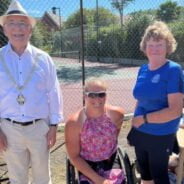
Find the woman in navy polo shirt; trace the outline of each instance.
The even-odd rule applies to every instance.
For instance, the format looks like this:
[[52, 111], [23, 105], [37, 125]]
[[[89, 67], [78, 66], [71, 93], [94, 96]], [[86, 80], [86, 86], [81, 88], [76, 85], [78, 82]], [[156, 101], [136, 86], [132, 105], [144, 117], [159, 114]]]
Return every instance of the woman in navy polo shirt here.
[[148, 64], [142, 65], [138, 73], [137, 80], [133, 92], [133, 94], [137, 101], [137, 103], [132, 121], [132, 129], [129, 134], [128, 138], [131, 144], [135, 146], [135, 151], [140, 168], [142, 184], [169, 184], [168, 171], [168, 162], [169, 156], [172, 151], [175, 138], [175, 134], [178, 128], [182, 110], [183, 81], [182, 70], [180, 65], [166, 58], [168, 55], [175, 51], [176, 47], [176, 42], [172, 34], [166, 24], [160, 21], [156, 21], [146, 29], [145, 33], [140, 44], [140, 49], [144, 52], [148, 59]]

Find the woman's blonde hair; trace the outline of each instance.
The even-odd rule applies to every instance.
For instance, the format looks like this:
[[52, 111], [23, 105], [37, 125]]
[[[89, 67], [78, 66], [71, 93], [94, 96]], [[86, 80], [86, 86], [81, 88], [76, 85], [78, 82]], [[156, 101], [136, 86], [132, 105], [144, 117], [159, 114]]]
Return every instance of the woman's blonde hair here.
[[156, 41], [162, 40], [162, 39], [166, 41], [167, 49], [167, 54], [171, 54], [172, 53], [176, 50], [177, 44], [175, 39], [173, 35], [166, 24], [164, 22], [160, 21], [155, 21], [153, 24], [147, 27], [140, 43], [140, 50], [144, 52], [145, 54], [146, 48], [147, 41], [148, 41], [152, 38]]
[[91, 79], [86, 81], [85, 87], [84, 88], [84, 92], [88, 92], [90, 87], [95, 86], [101, 87], [105, 92], [107, 89], [107, 84], [105, 83], [106, 82], [98, 78], [93, 78]]

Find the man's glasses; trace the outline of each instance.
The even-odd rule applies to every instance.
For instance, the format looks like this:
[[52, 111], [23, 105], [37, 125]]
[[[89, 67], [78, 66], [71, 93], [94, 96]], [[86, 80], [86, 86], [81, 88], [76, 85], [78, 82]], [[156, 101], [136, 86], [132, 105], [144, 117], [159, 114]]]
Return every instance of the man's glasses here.
[[98, 92], [85, 92], [85, 95], [90, 98], [104, 98], [106, 96], [106, 92], [105, 91], [102, 91]]
[[23, 22], [16, 22], [18, 23], [12, 22], [8, 22], [10, 23], [7, 23], [4, 25], [11, 29], [15, 28], [16, 27], [21, 28], [19, 29], [24, 29], [24, 30], [28, 28], [30, 25]]

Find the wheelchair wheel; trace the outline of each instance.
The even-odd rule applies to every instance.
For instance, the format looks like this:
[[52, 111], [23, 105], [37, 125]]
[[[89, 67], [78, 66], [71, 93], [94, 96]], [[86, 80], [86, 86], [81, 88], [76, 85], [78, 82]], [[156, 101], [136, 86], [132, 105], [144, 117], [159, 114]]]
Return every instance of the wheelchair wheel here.
[[132, 168], [128, 155], [125, 151], [122, 151], [119, 147], [118, 149], [118, 153], [120, 161], [120, 165], [122, 166], [122, 169], [124, 169], [126, 177], [126, 181], [125, 184], [134, 184], [133, 179], [132, 172]]
[[[132, 171], [132, 167], [128, 156], [126, 152], [122, 151], [119, 147], [117, 151], [119, 163], [121, 167], [124, 171], [126, 179], [122, 184], [134, 184], [133, 180]], [[65, 183], [70, 184], [79, 184], [79, 180], [77, 179], [79, 178], [77, 173], [78, 173], [67, 157], [66, 159], [66, 176], [67, 182]]]
[[79, 182], [78, 181], [76, 172], [74, 166], [73, 166], [68, 158], [66, 158], [66, 179], [67, 179], [66, 183], [69, 184], [78, 184]]
[[137, 161], [136, 159], [132, 165], [132, 171], [134, 184], [140, 184], [141, 182], [141, 177], [138, 164]]

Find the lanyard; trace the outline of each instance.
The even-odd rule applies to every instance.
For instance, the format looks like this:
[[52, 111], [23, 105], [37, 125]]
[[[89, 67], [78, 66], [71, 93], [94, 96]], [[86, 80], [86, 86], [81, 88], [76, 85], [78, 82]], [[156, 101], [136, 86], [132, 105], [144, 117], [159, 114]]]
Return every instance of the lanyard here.
[[0, 60], [3, 65], [4, 68], [9, 78], [13, 83], [15, 87], [19, 93], [16, 99], [19, 105], [23, 105], [25, 103], [26, 99], [23, 95], [22, 92], [23, 88], [24, 90], [25, 88], [30, 80], [31, 80], [32, 77], [37, 65], [36, 66], [38, 59], [38, 57], [41, 55], [39, 54], [38, 53], [34, 59], [33, 65], [26, 79], [23, 84], [24, 85], [21, 85], [17, 84], [17, 83], [13, 76], [8, 68], [4, 59], [1, 53], [0, 54]]

